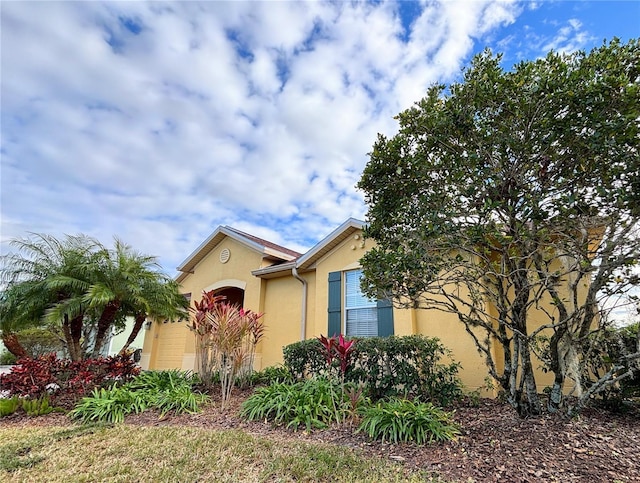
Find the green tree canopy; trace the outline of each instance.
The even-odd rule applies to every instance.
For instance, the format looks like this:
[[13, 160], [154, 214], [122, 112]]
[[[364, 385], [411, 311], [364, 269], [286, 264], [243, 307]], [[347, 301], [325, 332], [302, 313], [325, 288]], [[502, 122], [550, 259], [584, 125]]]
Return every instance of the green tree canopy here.
[[[588, 53], [551, 53], [541, 60], [521, 62], [508, 71], [501, 66], [501, 57], [488, 51], [476, 56], [458, 84], [432, 86], [424, 99], [397, 116], [401, 129], [392, 139], [379, 135], [358, 187], [364, 191], [369, 208], [366, 234], [378, 243], [362, 260], [368, 295], [393, 297], [396, 305], [436, 309], [457, 314], [485, 358], [491, 375], [500, 383], [512, 404], [524, 414], [541, 411], [532, 353], [543, 334], [549, 337], [547, 361], [555, 377], [549, 407], [554, 411], [561, 403], [563, 385], [569, 377], [582, 401], [621, 375], [616, 365], [606, 379], [586, 388], [582, 383], [582, 357], [588, 350], [589, 335], [606, 321], [605, 298], [623, 296], [638, 281], [632, 269], [639, 259], [640, 173], [639, 153], [640, 95], [640, 48], [636, 39], [624, 44], [615, 40]], [[545, 319], [542, 326], [531, 326], [532, 314]]]
[[2, 337], [8, 341], [10, 350], [20, 352], [13, 335], [20, 328], [45, 325], [61, 333], [70, 356], [74, 360], [100, 355], [110, 332], [114, 327], [123, 329], [126, 316], [134, 317], [135, 323], [127, 345], [136, 337], [146, 317], [157, 317], [175, 319], [186, 317], [188, 302], [179, 292], [178, 284], [160, 270], [155, 258], [137, 253], [127, 245], [116, 239], [113, 249], [108, 249], [94, 239], [84, 236], [67, 236], [61, 240], [45, 235], [36, 235], [30, 238], [14, 240], [15, 253], [3, 257], [0, 279], [6, 287], [0, 307]]

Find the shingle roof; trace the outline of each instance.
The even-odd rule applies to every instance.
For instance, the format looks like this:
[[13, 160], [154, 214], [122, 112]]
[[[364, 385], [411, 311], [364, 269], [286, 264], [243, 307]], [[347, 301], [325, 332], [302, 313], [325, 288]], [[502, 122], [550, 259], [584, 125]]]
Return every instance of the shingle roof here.
[[300, 253], [282, 246], [240, 231], [228, 226], [219, 227], [198, 247], [183, 261], [177, 269], [180, 272], [175, 279], [180, 283], [188, 274], [192, 272], [196, 265], [206, 257], [225, 237], [229, 237], [262, 254], [266, 257], [278, 262], [288, 262], [297, 258], [302, 255]]
[[176, 278], [178, 282], [182, 281], [208, 253], [226, 237], [230, 237], [259, 252], [276, 263], [271, 266], [252, 271], [253, 275], [266, 278], [281, 276], [286, 272], [290, 272], [294, 267], [303, 271], [313, 269], [315, 263], [349, 237], [355, 232], [364, 228], [364, 222], [353, 218], [350, 218], [304, 254], [295, 251], [261, 238], [227, 226], [218, 227], [178, 268], [179, 274]]
[[300, 257], [302, 254], [296, 251], [287, 248], [264, 239], [255, 236], [241, 231], [231, 227], [226, 227], [238, 234], [254, 241], [259, 244], [264, 246], [290, 255], [296, 258]]
[[316, 262], [358, 231], [363, 229], [365, 224], [361, 221], [353, 218], [349, 218], [326, 237], [304, 254], [289, 262], [276, 266], [267, 267], [252, 271], [253, 275], [264, 278], [270, 278], [279, 276], [283, 276], [286, 272], [290, 272], [294, 267], [302, 271], [313, 270]]

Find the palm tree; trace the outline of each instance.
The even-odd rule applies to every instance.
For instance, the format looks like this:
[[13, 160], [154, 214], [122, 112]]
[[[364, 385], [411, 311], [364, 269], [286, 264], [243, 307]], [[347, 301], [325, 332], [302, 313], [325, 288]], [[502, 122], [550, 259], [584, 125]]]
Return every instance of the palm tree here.
[[162, 286], [162, 281], [166, 276], [161, 273], [155, 257], [143, 255], [133, 250], [116, 238], [114, 250], [104, 251], [100, 270], [95, 273], [96, 277], [85, 296], [85, 300], [91, 309], [99, 312], [96, 328], [96, 335], [92, 353], [92, 358], [100, 355], [109, 333], [118, 317], [129, 315], [142, 319], [141, 326], [146, 315], [152, 311], [153, 302], [156, 297], [155, 290], [160, 290]]
[[[23, 299], [23, 289], [27, 288], [25, 283], [24, 286], [11, 286], [0, 295], [0, 337], [5, 347], [17, 358], [28, 357], [28, 353], [21, 344], [16, 334], [20, 330], [35, 325], [38, 319], [31, 316], [32, 309], [27, 307], [22, 310], [17, 310]], [[32, 299], [37, 303], [41, 299]]]
[[[134, 339], [147, 317], [181, 318], [186, 316], [187, 300], [180, 295], [177, 283], [160, 271], [156, 258], [139, 254], [116, 238], [114, 250], [107, 249], [97, 241], [86, 236], [68, 237], [61, 241], [47, 235], [35, 235], [30, 239], [13, 241], [19, 252], [3, 257], [3, 267], [0, 272], [0, 282], [7, 287], [0, 309], [0, 315], [5, 314], [1, 328], [3, 337], [7, 336], [8, 346], [20, 352], [11, 336], [16, 328], [31, 324], [59, 327], [64, 335], [70, 357], [74, 360], [80, 360], [89, 352], [93, 358], [99, 356], [113, 326], [130, 314], [136, 321], [129, 341]], [[90, 339], [82, 336], [89, 329], [95, 335]]]
[[[16, 248], [16, 252], [2, 257], [2, 268], [0, 272], [0, 281], [6, 288], [1, 307], [2, 320], [1, 324], [3, 337], [8, 339], [12, 349], [21, 352], [16, 344], [15, 333], [19, 329], [51, 322], [62, 330], [70, 356], [74, 360], [81, 360], [80, 343], [83, 322], [87, 304], [78, 303], [79, 298], [89, 285], [90, 261], [101, 246], [96, 240], [86, 236], [66, 236], [62, 241], [47, 235], [33, 234], [31, 238], [14, 240], [10, 243]], [[59, 318], [44, 316], [55, 307], [58, 311]]]

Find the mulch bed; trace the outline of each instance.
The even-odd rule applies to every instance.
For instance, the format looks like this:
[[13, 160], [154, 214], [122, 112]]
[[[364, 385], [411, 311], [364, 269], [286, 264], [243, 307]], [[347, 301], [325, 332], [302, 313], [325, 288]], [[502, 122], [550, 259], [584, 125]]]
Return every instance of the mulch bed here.
[[[127, 424], [145, 426], [178, 425], [211, 429], [239, 429], [248, 433], [278, 440], [295, 440], [345, 446], [369, 455], [379, 456], [404, 464], [407, 474], [416, 469], [426, 470], [447, 481], [484, 482], [640, 482], [640, 413], [636, 411], [619, 414], [593, 409], [587, 410], [576, 419], [567, 419], [557, 415], [546, 415], [536, 418], [522, 419], [509, 406], [493, 400], [482, 400], [478, 407], [462, 405], [455, 410], [455, 420], [462, 426], [462, 433], [456, 441], [419, 447], [413, 444], [393, 444], [371, 441], [363, 433], [356, 433], [348, 425], [309, 432], [288, 430], [260, 422], [247, 422], [237, 416], [240, 405], [250, 392], [237, 392], [226, 410], [220, 411], [219, 402], [198, 414], [170, 416], [160, 420], [157, 413], [148, 412], [127, 418]], [[68, 424], [68, 419], [62, 414], [53, 414], [33, 419], [15, 415], [1, 420], [1, 425], [34, 426]]]

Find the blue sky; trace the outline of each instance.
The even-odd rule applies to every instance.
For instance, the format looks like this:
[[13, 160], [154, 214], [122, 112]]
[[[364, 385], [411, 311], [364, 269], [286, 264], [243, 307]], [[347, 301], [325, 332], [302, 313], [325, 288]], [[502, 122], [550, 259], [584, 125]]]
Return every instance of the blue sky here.
[[392, 117], [421, 98], [430, 83], [454, 81], [473, 55], [487, 47], [505, 54], [505, 65], [542, 56], [549, 50], [588, 50], [615, 36], [626, 40], [640, 36], [640, 1], [570, 2], [499, 2], [483, 1], [332, 3], [310, 2], [16, 2], [4, 0], [1, 5], [1, 205], [0, 250], [7, 253], [10, 239], [36, 232], [58, 235], [86, 233], [109, 245], [114, 234], [146, 254], [155, 255], [169, 274], [219, 225], [229, 225], [303, 252], [349, 217], [363, 218], [367, 208], [355, 187], [377, 134], [393, 135], [397, 127]]

